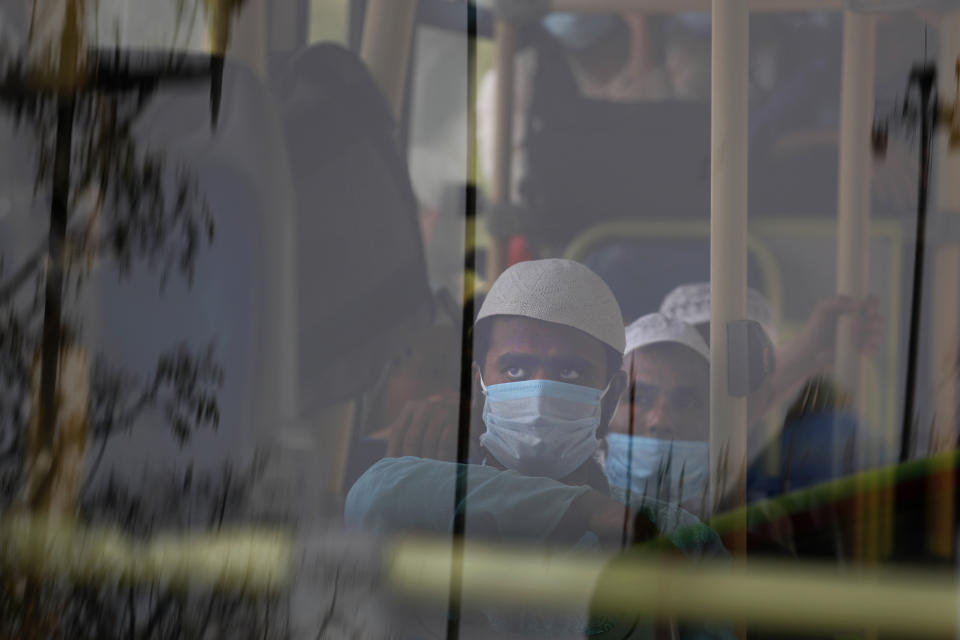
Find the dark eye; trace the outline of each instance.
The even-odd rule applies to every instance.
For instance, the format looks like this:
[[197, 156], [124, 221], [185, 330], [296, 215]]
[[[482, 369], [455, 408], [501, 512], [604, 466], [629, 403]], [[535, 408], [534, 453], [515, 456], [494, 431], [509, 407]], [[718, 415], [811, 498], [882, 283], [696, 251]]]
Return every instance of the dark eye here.
[[683, 410], [698, 410], [703, 408], [704, 404], [697, 394], [690, 392], [680, 393], [674, 398], [675, 408]]
[[656, 401], [656, 393], [654, 390], [647, 388], [637, 388], [634, 392], [633, 402], [634, 406], [643, 407], [650, 407], [654, 405]]
[[521, 367], [517, 366], [513, 366], [504, 368], [501, 372], [508, 378], [523, 378], [527, 376], [526, 370]]
[[560, 378], [563, 380], [576, 380], [580, 378], [581, 374], [578, 370], [571, 368], [562, 368], [559, 372]]

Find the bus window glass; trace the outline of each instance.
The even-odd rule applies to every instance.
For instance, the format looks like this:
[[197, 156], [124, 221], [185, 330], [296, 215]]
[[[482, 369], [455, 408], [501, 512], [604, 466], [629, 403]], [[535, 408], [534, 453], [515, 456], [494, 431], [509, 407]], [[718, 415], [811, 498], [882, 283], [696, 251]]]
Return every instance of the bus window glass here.
[[[960, 10], [948, 2], [722, 2], [675, 7], [646, 0], [523, 2], [444, 0], [149, 0], [0, 1], [0, 637], [517, 638], [939, 638], [957, 635], [957, 458], [960, 364], [960, 189]], [[355, 51], [346, 47], [352, 19], [370, 28]]]

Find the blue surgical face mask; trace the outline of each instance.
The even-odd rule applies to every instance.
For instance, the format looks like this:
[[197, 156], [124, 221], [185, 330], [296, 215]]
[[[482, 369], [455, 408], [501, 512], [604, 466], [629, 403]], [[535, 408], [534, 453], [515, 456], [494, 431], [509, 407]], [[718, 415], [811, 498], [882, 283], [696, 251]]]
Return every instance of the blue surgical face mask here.
[[560, 479], [575, 471], [593, 455], [599, 443], [596, 433], [601, 421], [601, 403], [607, 389], [601, 390], [583, 386], [548, 380], [530, 380], [485, 386], [481, 380], [485, 397], [483, 415], [486, 431], [479, 440], [485, 449], [507, 468], [526, 475], [547, 477]]
[[607, 438], [608, 450], [605, 465], [606, 474], [613, 496], [623, 502], [637, 503], [647, 496], [673, 503], [698, 506], [706, 504], [705, 496], [709, 475], [709, 443], [705, 441], [686, 441], [666, 440], [611, 432]]

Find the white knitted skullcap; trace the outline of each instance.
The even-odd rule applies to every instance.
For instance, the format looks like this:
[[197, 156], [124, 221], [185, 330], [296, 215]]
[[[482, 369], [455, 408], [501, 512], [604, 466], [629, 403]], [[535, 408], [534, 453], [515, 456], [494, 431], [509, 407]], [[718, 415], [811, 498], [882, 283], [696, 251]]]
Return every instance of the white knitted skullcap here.
[[622, 315], [618, 302], [606, 283], [595, 273], [580, 263], [564, 259], [545, 259], [518, 263], [505, 270], [490, 288], [477, 317], [478, 321], [491, 316], [505, 315], [526, 317], [576, 328], [599, 340], [622, 354], [625, 346], [625, 337]]
[[655, 312], [641, 317], [626, 327], [626, 353], [642, 347], [664, 343], [673, 343], [685, 346], [693, 350], [709, 362], [709, 348], [702, 336], [695, 328], [681, 320], [665, 316], [661, 313]]
[[[681, 285], [672, 290], [664, 299], [661, 305], [660, 312], [664, 315], [682, 320], [691, 325], [710, 322], [710, 284], [706, 282]], [[776, 331], [773, 320], [773, 312], [767, 299], [759, 292], [751, 288], [747, 288], [747, 318], [759, 323], [770, 339], [775, 343]]]

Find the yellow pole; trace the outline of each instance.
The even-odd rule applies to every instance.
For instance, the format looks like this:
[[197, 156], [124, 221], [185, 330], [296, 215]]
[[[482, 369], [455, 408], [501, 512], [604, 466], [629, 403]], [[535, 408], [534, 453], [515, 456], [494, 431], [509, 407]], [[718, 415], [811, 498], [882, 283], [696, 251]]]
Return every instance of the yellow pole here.
[[[748, 12], [745, 0], [713, 0], [712, 30], [711, 179], [711, 213], [710, 236], [711, 268], [711, 314], [710, 431], [711, 499], [714, 505], [733, 507], [745, 503], [747, 404], [745, 397], [732, 397], [728, 391], [728, 323], [746, 318], [747, 192], [747, 174]], [[745, 553], [745, 535], [743, 526], [734, 539], [728, 541], [736, 555]]]
[[[747, 199], [749, 23], [749, 14], [745, 0], [712, 0], [710, 257], [711, 304], [710, 309], [710, 482], [708, 495], [713, 508], [732, 508], [746, 504], [746, 482], [748, 407], [746, 397], [735, 397], [730, 394], [729, 364], [731, 357], [728, 329], [731, 322], [746, 318], [748, 203]], [[746, 562], [746, 517], [724, 541], [734, 557], [734, 565], [742, 568]], [[746, 637], [745, 622], [737, 619], [737, 637]]]
[[231, 26], [229, 11], [224, 0], [204, 0], [204, 6], [206, 14], [209, 48], [214, 55], [226, 55], [230, 34]]
[[[627, 12], [658, 13], [697, 12], [709, 12], [712, 6], [710, 0], [552, 0], [551, 9], [557, 12], [600, 12], [604, 13]], [[747, 8], [752, 11], [785, 12], [824, 10], [841, 10], [845, 4], [844, 0], [747, 0]]]
[[225, 56], [229, 54], [232, 59], [241, 61], [262, 78], [266, 76], [267, 50], [267, 20], [265, 0], [249, 0], [241, 6], [234, 0], [204, 0], [204, 6], [206, 11], [209, 46], [211, 54]]
[[[958, 362], [960, 355], [960, 292], [956, 286], [960, 274], [960, 243], [950, 242], [937, 248], [933, 258], [933, 285], [931, 330], [932, 343], [930, 364], [934, 412], [930, 436], [930, 455], [952, 449], [957, 442]], [[928, 551], [942, 557], [952, 557], [956, 533], [954, 529], [954, 471], [948, 467], [929, 477], [929, 505], [927, 513]], [[955, 219], [960, 212], [960, 153], [949, 146], [949, 135], [944, 135], [937, 144], [936, 202], [938, 210]], [[943, 19], [940, 35], [940, 57], [938, 85], [942, 96], [950, 103], [954, 100], [958, 81], [956, 67], [960, 52], [960, 13], [954, 12]], [[949, 103], [948, 108], [957, 109], [958, 105]]]
[[[836, 290], [839, 294], [861, 299], [867, 294], [868, 281], [871, 175], [872, 160], [869, 143], [873, 116], [876, 36], [875, 17], [847, 11], [844, 16], [838, 194]], [[838, 327], [836, 370], [837, 381], [856, 394], [860, 380], [861, 359], [854, 345], [854, 318], [842, 318]]]
[[413, 41], [417, 4], [417, 0], [370, 0], [367, 5], [361, 48], [361, 57], [368, 67], [391, 106], [394, 116], [398, 121], [402, 114], [409, 57]]
[[28, 73], [34, 87], [65, 92], [76, 89], [86, 83], [87, 75], [85, 49], [87, 44], [86, 23], [87, 10], [85, 0], [70, 0], [66, 2], [47, 2], [38, 0], [33, 6], [27, 50], [27, 67], [23, 70]]
[[[580, 609], [589, 602], [594, 614], [652, 621], [658, 616], [689, 620], [729, 621], [738, 617], [759, 628], [795, 633], [825, 634], [843, 631], [854, 632], [872, 623], [885, 633], [915, 637], [951, 637], [957, 630], [957, 582], [951, 572], [913, 572], [906, 570], [843, 572], [833, 566], [761, 561], [733, 568], [724, 563], [690, 563], [643, 553], [611, 560], [603, 555], [559, 556], [540, 549], [501, 549], [470, 543], [463, 555], [463, 599], [474, 605], [484, 604], [523, 611], [534, 609], [563, 612]], [[450, 577], [450, 542], [433, 542], [408, 538], [388, 549], [387, 579], [401, 595], [427, 599], [446, 598]]]
[[[874, 17], [847, 10], [844, 15], [838, 193], [836, 290], [838, 294], [861, 300], [867, 293], [868, 279], [871, 177], [872, 160], [869, 142], [873, 116], [875, 69], [876, 25]], [[837, 327], [837, 346], [835, 373], [838, 381], [861, 406], [865, 399], [860, 392], [864, 362], [855, 345], [856, 318], [841, 318]], [[858, 495], [852, 543], [855, 556], [862, 559], [877, 557], [879, 549], [879, 503], [872, 492], [868, 500]], [[863, 449], [864, 438], [859, 438], [857, 468], [867, 468], [876, 457]]]
[[[516, 27], [511, 23], [504, 20], [497, 20], [495, 27], [496, 51], [496, 78], [497, 82], [496, 99], [494, 149], [495, 166], [491, 189], [491, 199], [495, 205], [505, 205], [510, 203], [513, 150], [513, 128], [515, 73]], [[493, 282], [506, 267], [507, 257], [507, 238], [492, 235], [488, 258], [488, 281]]]

